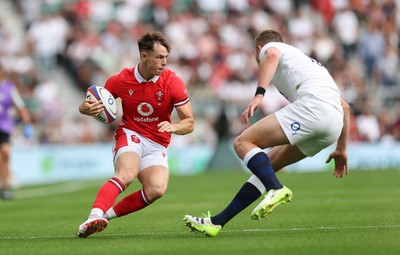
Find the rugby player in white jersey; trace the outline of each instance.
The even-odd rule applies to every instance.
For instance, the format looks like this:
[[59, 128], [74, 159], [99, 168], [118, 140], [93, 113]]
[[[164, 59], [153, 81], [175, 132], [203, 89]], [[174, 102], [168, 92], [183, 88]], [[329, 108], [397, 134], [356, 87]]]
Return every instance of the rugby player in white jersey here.
[[[306, 55], [298, 49], [282, 42], [281, 34], [272, 30], [265, 30], [255, 38], [256, 50], [256, 58], [259, 68], [258, 86], [254, 97], [240, 117], [243, 124], [248, 124], [249, 119], [259, 107], [264, 96], [266, 87], [272, 83], [290, 103], [285, 107], [265, 117], [247, 129], [235, 139], [234, 148], [237, 154], [253, 174], [242, 187], [227, 207], [217, 215], [211, 216], [210, 213], [202, 217], [195, 217], [185, 214], [184, 221], [191, 230], [201, 232], [208, 236], [216, 236], [226, 223], [256, 200], [266, 191], [266, 196], [256, 208], [251, 212], [251, 218], [257, 220], [264, 218], [278, 205], [291, 201], [293, 194], [289, 188], [281, 184], [275, 173], [284, 167], [316, 154], [333, 143], [337, 143], [335, 151], [330, 154], [326, 162], [335, 161], [334, 177], [342, 178], [344, 174], [348, 175], [347, 154], [347, 148], [350, 109], [348, 104], [341, 98], [339, 90], [330, 74], [321, 64]], [[263, 152], [264, 148], [271, 148], [267, 153]]]
[[[114, 159], [115, 175], [102, 186], [98, 192], [87, 220], [78, 227], [77, 236], [85, 238], [94, 233], [104, 230], [110, 219], [123, 216], [143, 209], [164, 195], [167, 189], [169, 178], [167, 155], [167, 150], [172, 134], [184, 135], [192, 132], [194, 128], [194, 119], [188, 93], [184, 82], [172, 71], [165, 68], [171, 47], [165, 36], [158, 32], [144, 34], [138, 41], [140, 57], [140, 62], [134, 67], [124, 69], [119, 73], [110, 77], [104, 87], [109, 90], [114, 97], [121, 99], [123, 113], [122, 120], [115, 133], [115, 139], [113, 151]], [[79, 107], [80, 113], [94, 117], [102, 111], [102, 103], [86, 99]], [[125, 190], [136, 178], [140, 181], [142, 188], [128, 195], [114, 205], [117, 196]], [[176, 122], [171, 122], [171, 114], [174, 108], [179, 118]]]

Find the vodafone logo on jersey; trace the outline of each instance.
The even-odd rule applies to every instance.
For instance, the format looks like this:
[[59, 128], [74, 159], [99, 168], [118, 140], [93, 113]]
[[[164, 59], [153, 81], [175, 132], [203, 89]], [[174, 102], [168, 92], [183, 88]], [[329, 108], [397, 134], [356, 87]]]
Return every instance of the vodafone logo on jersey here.
[[144, 102], [140, 104], [139, 104], [137, 108], [137, 111], [143, 116], [147, 116], [151, 115], [154, 111], [154, 109], [151, 104], [147, 103], [148, 102]]
[[137, 108], [138, 113], [144, 117], [133, 117], [134, 121], [141, 122], [148, 122], [146, 123], [155, 122], [159, 122], [159, 118], [158, 116], [154, 117], [147, 117], [154, 113], [154, 109], [152, 105], [146, 102], [142, 102], [144, 103], [139, 104]]

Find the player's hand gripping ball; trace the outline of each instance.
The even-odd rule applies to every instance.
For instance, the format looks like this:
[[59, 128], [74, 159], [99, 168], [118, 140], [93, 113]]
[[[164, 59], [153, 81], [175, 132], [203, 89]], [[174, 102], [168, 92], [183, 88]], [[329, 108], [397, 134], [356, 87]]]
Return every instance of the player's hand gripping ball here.
[[98, 121], [107, 124], [112, 122], [116, 119], [117, 115], [117, 106], [115, 98], [112, 95], [108, 90], [103, 87], [94, 85], [92, 85], [87, 89], [86, 94], [86, 98], [89, 99], [96, 101], [102, 101], [104, 109], [105, 110], [96, 116], [92, 116]]

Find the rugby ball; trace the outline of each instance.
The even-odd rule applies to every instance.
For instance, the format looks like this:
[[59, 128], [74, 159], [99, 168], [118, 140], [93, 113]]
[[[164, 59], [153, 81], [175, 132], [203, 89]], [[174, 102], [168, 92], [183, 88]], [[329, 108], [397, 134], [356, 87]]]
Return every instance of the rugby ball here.
[[92, 85], [87, 89], [86, 94], [86, 99], [89, 99], [97, 101], [102, 101], [104, 109], [105, 110], [96, 116], [92, 116], [98, 121], [106, 124], [111, 123], [116, 119], [117, 115], [117, 109], [118, 109], [115, 98], [113, 96], [108, 90], [103, 87], [94, 85]]

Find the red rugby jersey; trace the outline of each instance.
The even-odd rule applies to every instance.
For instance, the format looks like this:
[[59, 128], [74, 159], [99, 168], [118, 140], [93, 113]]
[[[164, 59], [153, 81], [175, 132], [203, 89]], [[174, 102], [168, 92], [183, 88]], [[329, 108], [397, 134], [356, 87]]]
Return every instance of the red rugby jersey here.
[[185, 104], [189, 102], [189, 96], [184, 82], [172, 71], [168, 69], [164, 69], [160, 76], [154, 76], [151, 80], [147, 81], [143, 79], [137, 70], [138, 65], [134, 68], [125, 68], [119, 73], [110, 77], [105, 84], [105, 88], [116, 98], [121, 97], [123, 114], [121, 123], [119, 125], [120, 128], [126, 128], [137, 132], [145, 137], [166, 147], [168, 146], [172, 135], [167, 132], [158, 132], [157, 126], [160, 122], [165, 121], [171, 122], [171, 114], [174, 108]]

